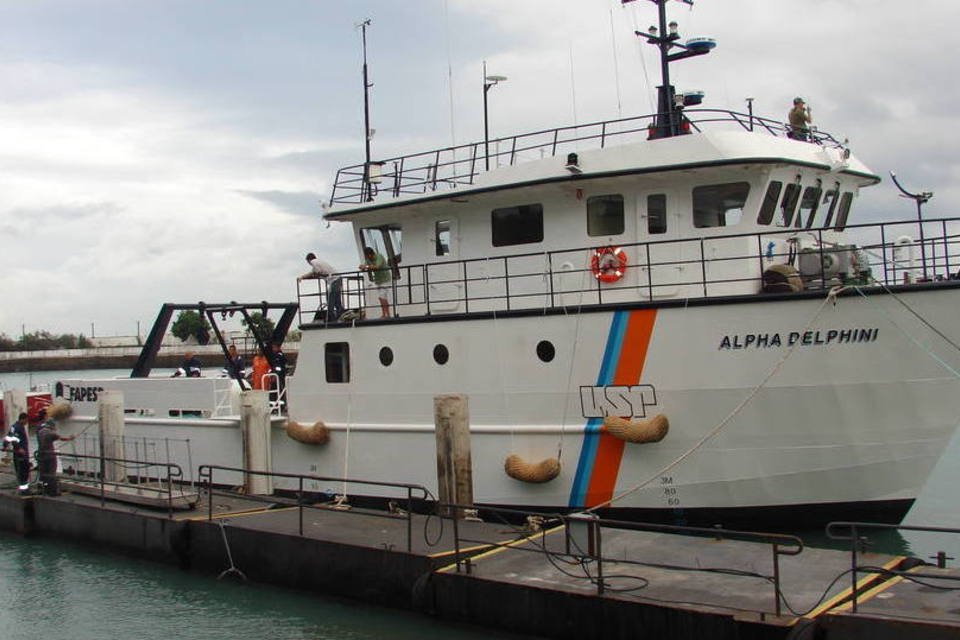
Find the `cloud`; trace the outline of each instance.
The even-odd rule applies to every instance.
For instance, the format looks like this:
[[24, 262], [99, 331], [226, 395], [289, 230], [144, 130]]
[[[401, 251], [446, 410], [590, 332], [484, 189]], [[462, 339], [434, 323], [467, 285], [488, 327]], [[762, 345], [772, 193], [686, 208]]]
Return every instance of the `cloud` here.
[[[658, 79], [654, 50], [634, 36], [652, 22], [653, 4], [641, 0], [622, 6], [618, 0], [413, 0], [403, 3], [282, 2], [277, 4], [218, 2], [122, 3], [79, 0], [71, 2], [0, 3], [0, 191], [0, 232], [8, 241], [0, 255], [1, 332], [19, 332], [20, 326], [75, 333], [96, 321], [99, 333], [131, 332], [136, 320], [151, 321], [161, 301], [291, 299], [306, 251], [314, 251], [345, 270], [356, 265], [356, 248], [350, 224], [324, 225], [319, 202], [328, 198], [337, 168], [363, 163], [363, 100], [356, 21], [365, 14], [373, 18], [369, 41], [374, 159], [483, 140], [482, 62], [509, 79], [489, 92], [488, 115], [492, 138], [649, 112]], [[955, 62], [940, 49], [960, 19], [960, 4], [915, 0], [909, 14], [932, 19], [904, 19], [903, 4], [858, 0], [807, 0], [800, 11], [792, 4], [743, 0], [701, 1], [691, 10], [681, 2], [668, 5], [683, 34], [715, 36], [720, 44], [710, 56], [678, 62], [672, 79], [680, 89], [704, 89], [708, 107], [744, 110], [751, 96], [758, 113], [782, 121], [793, 96], [803, 94], [814, 108], [815, 124], [849, 141], [855, 154], [881, 176], [895, 168], [908, 186], [936, 193], [925, 212], [951, 216], [960, 203], [960, 163], [952, 152], [958, 142], [953, 117], [960, 90], [952, 81]], [[861, 220], [913, 213], [888, 182], [863, 192], [855, 212]]]
[[294, 215], [307, 216], [318, 218], [320, 210], [320, 196], [313, 192], [287, 192], [274, 190], [258, 192], [241, 190], [240, 192], [260, 201], [269, 203], [281, 210]]

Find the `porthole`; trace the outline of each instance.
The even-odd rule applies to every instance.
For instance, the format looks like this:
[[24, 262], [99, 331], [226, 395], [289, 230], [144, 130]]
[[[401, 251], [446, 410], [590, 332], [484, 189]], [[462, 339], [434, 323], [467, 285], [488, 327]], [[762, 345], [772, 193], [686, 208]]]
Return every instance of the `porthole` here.
[[549, 341], [543, 340], [538, 343], [536, 349], [537, 354], [540, 360], [544, 362], [551, 362], [555, 356], [555, 346]]
[[393, 362], [394, 358], [394, 355], [391, 348], [385, 346], [380, 349], [379, 354], [379, 359], [381, 364], [386, 367], [390, 366]]
[[449, 354], [448, 350], [446, 346], [442, 344], [437, 344], [434, 348], [433, 353], [433, 357], [436, 363], [440, 365], [446, 364], [449, 358]]

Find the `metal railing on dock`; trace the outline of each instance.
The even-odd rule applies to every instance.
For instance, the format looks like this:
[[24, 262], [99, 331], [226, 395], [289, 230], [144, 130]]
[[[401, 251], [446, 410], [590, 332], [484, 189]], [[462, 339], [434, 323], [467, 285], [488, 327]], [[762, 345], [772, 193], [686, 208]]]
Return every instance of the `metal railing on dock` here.
[[[829, 523], [826, 528], [826, 535], [833, 540], [850, 542], [851, 560], [850, 566], [852, 599], [851, 606], [854, 613], [858, 610], [858, 592], [857, 585], [859, 573], [872, 573], [883, 577], [898, 576], [909, 580], [926, 579], [933, 579], [960, 583], [960, 576], [952, 576], [911, 571], [903, 571], [860, 564], [858, 558], [868, 540], [859, 534], [863, 529], [897, 531], [910, 531], [932, 533], [960, 534], [960, 529], [896, 524], [839, 521]], [[939, 569], [945, 567], [945, 554], [941, 553], [937, 556]], [[844, 529], [850, 532], [845, 535], [837, 532]]]
[[[535, 549], [525, 549], [512, 542], [506, 544], [474, 539], [461, 535], [461, 528], [457, 518], [453, 518], [456, 570], [470, 573], [471, 561], [463, 552], [463, 543], [479, 544], [537, 553], [545, 552], [577, 559], [578, 563], [593, 562], [596, 567], [596, 576], [589, 576], [589, 571], [584, 567], [585, 573], [595, 585], [598, 595], [603, 595], [608, 587], [604, 575], [604, 562], [679, 571], [704, 570], [703, 568], [632, 560], [624, 556], [614, 558], [604, 554], [602, 530], [607, 529], [626, 530], [743, 541], [770, 545], [772, 556], [772, 575], [766, 575], [753, 571], [731, 571], [731, 575], [736, 575], [770, 581], [774, 594], [774, 609], [777, 616], [782, 615], [782, 600], [780, 556], [797, 556], [804, 550], [804, 544], [800, 538], [792, 535], [731, 530], [715, 527], [711, 528], [624, 521], [600, 518], [591, 514], [578, 514], [534, 513], [508, 509], [483, 507], [482, 513], [499, 517], [509, 521], [522, 517], [535, 517], [540, 527], [540, 545]], [[562, 554], [547, 550], [546, 539], [547, 525], [557, 525], [566, 528], [565, 550]], [[462, 505], [440, 505], [450, 510], [469, 508]]]
[[317, 491], [308, 491], [304, 489], [305, 482], [321, 482], [396, 489], [406, 493], [404, 515], [406, 522], [406, 542], [407, 552], [412, 551], [413, 535], [412, 531], [415, 500], [427, 500], [431, 495], [428, 489], [419, 484], [398, 483], [348, 478], [338, 478], [315, 475], [274, 472], [215, 465], [200, 465], [198, 474], [200, 485], [207, 491], [208, 503], [208, 520], [213, 520], [213, 494], [224, 496], [241, 496], [247, 500], [271, 504], [290, 504], [288, 500], [276, 495], [251, 495], [227, 490], [215, 482], [215, 472], [240, 473], [246, 477], [254, 476], [295, 480], [298, 484], [295, 496], [295, 503], [298, 509], [298, 535], [304, 536], [304, 509], [325, 510], [335, 510], [360, 516], [396, 519], [396, 514], [386, 511], [357, 509], [341, 510], [337, 501], [331, 504], [307, 503], [307, 495], [316, 495]]
[[[181, 466], [175, 463], [81, 454], [60, 451], [56, 454], [61, 460], [70, 459], [78, 461], [77, 468], [69, 469], [67, 473], [61, 475], [59, 480], [88, 484], [99, 487], [100, 506], [104, 507], [107, 499], [107, 487], [115, 488], [123, 486], [139, 489], [151, 489], [166, 497], [168, 517], [172, 518], [174, 510], [174, 500], [182, 493], [183, 483], [183, 472]], [[131, 475], [125, 472], [130, 469], [136, 469], [134, 476], [139, 482], [133, 483], [107, 479], [107, 465], [115, 465], [124, 471], [124, 480], [128, 480]], [[155, 478], [159, 488], [148, 487], [141, 479], [148, 479]], [[165, 470], [166, 473], [153, 475], [149, 469]], [[95, 467], [82, 461], [97, 462]]]

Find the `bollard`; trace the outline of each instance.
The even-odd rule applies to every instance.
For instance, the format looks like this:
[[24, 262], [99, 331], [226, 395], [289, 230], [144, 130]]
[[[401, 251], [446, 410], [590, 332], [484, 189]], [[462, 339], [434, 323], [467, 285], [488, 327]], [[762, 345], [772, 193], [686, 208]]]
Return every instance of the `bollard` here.
[[[269, 404], [269, 392], [261, 390], [242, 391], [241, 400], [241, 428], [243, 443], [243, 468], [247, 470], [268, 472], [272, 471], [271, 452], [271, 428]], [[268, 475], [246, 473], [244, 480], [245, 491], [251, 495], [269, 495], [273, 493], [272, 478]]]
[[[435, 426], [439, 499], [441, 503], [473, 506], [472, 466], [470, 442], [468, 400], [467, 396], [460, 394], [435, 396], [434, 401]], [[463, 519], [463, 509], [457, 509], [455, 514], [445, 509], [441, 514]]]
[[[103, 390], [98, 395], [98, 414], [100, 453], [101, 458], [110, 458], [119, 459], [124, 458], [123, 441], [125, 424], [124, 419], [124, 403], [123, 392], [116, 390]], [[126, 482], [126, 472], [119, 461], [103, 461], [102, 472], [102, 477], [105, 482]], [[149, 469], [145, 474], [149, 477]]]

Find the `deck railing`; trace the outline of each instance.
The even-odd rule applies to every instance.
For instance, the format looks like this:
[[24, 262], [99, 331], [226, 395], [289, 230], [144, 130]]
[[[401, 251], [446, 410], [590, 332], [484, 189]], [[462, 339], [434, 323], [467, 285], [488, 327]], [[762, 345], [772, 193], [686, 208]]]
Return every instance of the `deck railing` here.
[[[908, 531], [928, 533], [941, 533], [960, 535], [960, 529], [939, 527], [841, 521], [828, 523], [826, 533], [830, 539], [850, 542], [851, 562], [850, 578], [851, 582], [851, 608], [855, 614], [858, 610], [859, 597], [857, 586], [859, 573], [870, 573], [886, 579], [896, 576], [923, 584], [929, 588], [935, 589], [939, 588], [953, 590], [960, 588], [960, 576], [912, 570], [903, 571], [861, 563], [857, 557], [863, 553], [869, 539], [861, 535], [865, 530], [882, 531]], [[946, 553], [940, 552], [936, 557], [940, 570], [945, 568]], [[929, 585], [930, 580], [948, 581], [949, 585]]]
[[[184, 494], [183, 470], [178, 464], [144, 459], [80, 454], [61, 450], [54, 455], [59, 458], [66, 471], [59, 479], [99, 487], [100, 505], [104, 508], [107, 498], [107, 489], [126, 486], [136, 489], [152, 489], [167, 505], [168, 518], [173, 518], [174, 500]], [[110, 466], [122, 476], [118, 479], [110, 479]], [[43, 452], [38, 452], [38, 461], [42, 464]]]
[[[525, 537], [526, 545], [517, 544], [518, 540], [498, 541], [472, 537], [456, 518], [451, 518], [455, 540], [454, 557], [457, 572], [471, 573], [473, 563], [467, 550], [483, 546], [491, 548], [508, 548], [514, 551], [544, 554], [556, 557], [564, 564], [578, 566], [577, 576], [592, 583], [599, 596], [612, 589], [611, 582], [617, 578], [636, 582], [638, 575], [625, 575], [624, 567], [653, 567], [660, 570], [684, 572], [699, 571], [716, 572], [771, 583], [774, 613], [779, 617], [785, 599], [781, 585], [780, 557], [800, 555], [804, 548], [803, 541], [795, 535], [730, 530], [719, 527], [708, 528], [606, 519], [589, 514], [534, 513], [510, 509], [483, 507], [481, 513], [486, 521], [500, 520], [507, 524], [525, 518], [528, 523], [535, 523], [540, 530]], [[771, 556], [770, 575], [757, 570], [752, 555], [750, 567], [701, 567], [691, 562], [674, 561], [650, 557], [650, 546], [628, 550], [604, 543], [603, 533], [616, 530], [676, 535], [722, 540], [732, 540], [769, 545]], [[562, 544], [548, 541], [547, 534], [555, 527], [563, 527], [565, 535]], [[611, 566], [617, 566], [620, 572], [616, 577], [604, 573]], [[449, 510], [469, 508], [463, 505], [442, 505]]]
[[[406, 548], [409, 553], [413, 547], [413, 517], [415, 505], [427, 501], [431, 495], [428, 489], [417, 484], [388, 482], [365, 479], [332, 477], [306, 474], [296, 474], [206, 464], [199, 466], [200, 483], [207, 495], [207, 520], [212, 521], [214, 517], [213, 496], [241, 497], [245, 500], [269, 504], [295, 505], [298, 510], [298, 535], [304, 536], [304, 510], [336, 510], [359, 516], [395, 519], [399, 517], [393, 513], [371, 509], [341, 509], [342, 502], [320, 502], [315, 497], [321, 492], [309, 488], [309, 484], [326, 483], [370, 489], [394, 490], [403, 506], [397, 513], [406, 520]], [[284, 490], [288, 495], [292, 493], [292, 498], [286, 498], [276, 492], [266, 495], [254, 495], [227, 488], [223, 473], [232, 474], [240, 473], [247, 477], [263, 477], [286, 482], [290, 487]], [[219, 473], [220, 482], [216, 481]], [[346, 493], [341, 498], [346, 499]]]
[[[768, 233], [731, 234], [619, 245], [629, 260], [622, 279], [606, 283], [594, 277], [590, 262], [598, 246], [516, 254], [399, 267], [400, 277], [392, 282], [391, 315], [405, 317], [416, 317], [623, 304], [650, 301], [752, 295], [763, 296], [763, 273], [771, 264], [792, 262], [805, 265], [802, 281], [806, 290], [828, 289], [837, 285], [884, 286], [957, 279], [960, 268], [960, 218], [925, 221], [922, 245], [917, 221], [880, 223], [846, 226], [845, 244], [838, 244], [836, 229], [794, 229], [771, 227]], [[343, 274], [343, 307], [354, 311], [354, 318], [378, 318], [380, 305], [364, 273]], [[326, 290], [322, 279], [297, 283], [301, 324], [325, 323]], [[839, 260], [846, 266], [829, 266]]]
[[[543, 130], [490, 140], [488, 146], [482, 141], [391, 158], [372, 163], [370, 185], [364, 184], [365, 168], [363, 163], [338, 169], [329, 204], [358, 204], [383, 194], [394, 197], [473, 185], [479, 175], [485, 171], [485, 149], [489, 147], [490, 166], [494, 169], [544, 157], [562, 156], [572, 152], [603, 148], [610, 144], [620, 145], [648, 139], [658, 114], [639, 116]], [[790, 127], [783, 122], [728, 110], [714, 109], [686, 109], [683, 115], [690, 132], [732, 126], [760, 134], [786, 137]], [[832, 146], [840, 144], [831, 134], [813, 129], [809, 135], [811, 143]]]

